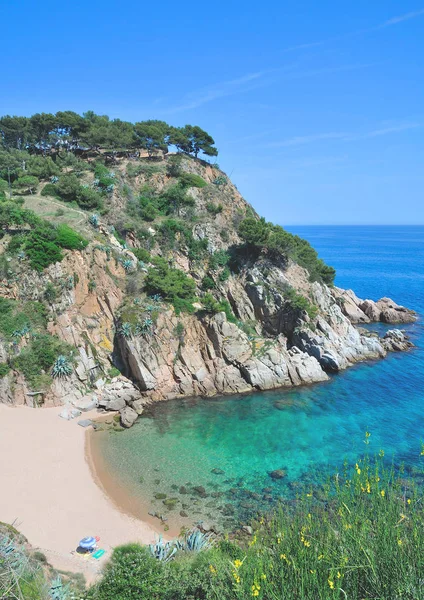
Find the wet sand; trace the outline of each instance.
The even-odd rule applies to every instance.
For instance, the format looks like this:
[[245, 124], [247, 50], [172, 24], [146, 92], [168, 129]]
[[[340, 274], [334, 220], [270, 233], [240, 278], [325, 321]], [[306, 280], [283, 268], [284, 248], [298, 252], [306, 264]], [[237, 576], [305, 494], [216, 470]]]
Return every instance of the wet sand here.
[[[100, 484], [100, 478], [93, 476], [93, 463], [90, 458], [90, 434], [77, 424], [77, 420], [67, 421], [58, 417], [63, 407], [34, 409], [26, 407], [11, 407], [0, 404], [0, 521], [12, 524], [25, 535], [32, 546], [45, 553], [49, 561], [55, 568], [84, 573], [88, 581], [92, 581], [115, 546], [129, 542], [151, 543], [161, 528], [133, 517], [125, 506], [124, 493], [118, 493], [118, 498], [122, 497], [122, 502], [111, 501], [107, 492], [109, 485]], [[92, 558], [85, 559], [73, 554], [81, 538], [89, 535], [100, 536], [99, 546], [107, 551], [104, 559], [97, 561]], [[96, 417], [97, 413], [85, 413], [84, 418]]]

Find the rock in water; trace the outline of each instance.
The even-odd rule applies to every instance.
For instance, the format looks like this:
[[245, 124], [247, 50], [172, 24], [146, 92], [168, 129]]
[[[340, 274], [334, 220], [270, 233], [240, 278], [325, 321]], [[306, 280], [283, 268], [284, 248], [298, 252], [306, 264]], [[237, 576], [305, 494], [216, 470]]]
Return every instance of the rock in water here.
[[272, 479], [277, 480], [283, 479], [286, 475], [286, 471], [281, 469], [277, 469], [269, 473], [269, 475]]
[[126, 407], [121, 410], [120, 413], [121, 422], [122, 426], [128, 428], [132, 426], [137, 419], [138, 415], [136, 411], [127, 405]]

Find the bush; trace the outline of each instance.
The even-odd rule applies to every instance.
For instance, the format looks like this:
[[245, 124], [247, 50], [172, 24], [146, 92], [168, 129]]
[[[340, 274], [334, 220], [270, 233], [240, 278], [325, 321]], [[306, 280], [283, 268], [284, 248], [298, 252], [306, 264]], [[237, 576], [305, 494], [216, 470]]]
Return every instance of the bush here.
[[210, 276], [206, 275], [202, 280], [201, 286], [203, 290], [207, 290], [214, 289], [215, 287], [215, 283], [213, 279]]
[[252, 597], [261, 600], [356, 600], [371, 599], [392, 600], [396, 599], [417, 600], [421, 598], [424, 548], [424, 512], [421, 492], [412, 480], [386, 466], [381, 451], [375, 461], [365, 457], [352, 468], [344, 466], [336, 476], [323, 485], [307, 488], [303, 493], [299, 491], [295, 502], [282, 503], [274, 512], [263, 517], [254, 524], [254, 532], [248, 542], [221, 540], [214, 549], [197, 554], [176, 555], [175, 560], [165, 563], [151, 557], [146, 550], [134, 544], [115, 549], [101, 579], [87, 592], [90, 600], [210, 600], [245, 600]]
[[80, 182], [77, 176], [73, 174], [65, 174], [60, 177], [58, 182], [55, 186], [56, 194], [63, 200], [67, 202], [71, 202], [75, 201], [81, 208], [88, 210], [98, 209], [102, 207], [102, 199], [100, 194], [91, 188], [81, 186]]
[[185, 300], [194, 300], [194, 296], [196, 288], [194, 280], [179, 269], [175, 268], [169, 267], [164, 260], [160, 261], [156, 259], [156, 268], [149, 268], [145, 282], [146, 288], [149, 293], [154, 294], [158, 293], [166, 300], [172, 302], [177, 298]]
[[42, 196], [46, 196], [57, 197], [58, 193], [56, 185], [55, 185], [51, 183], [48, 183], [42, 188], [41, 193]]
[[6, 363], [2, 362], [4, 363], [0, 363], [0, 378], [4, 378], [9, 372], [10, 370], [10, 366]]
[[214, 314], [221, 312], [225, 313], [228, 321], [234, 323], [238, 322], [237, 321], [229, 303], [227, 300], [223, 300], [219, 301], [212, 296], [212, 294], [208, 293], [202, 298], [202, 302], [205, 311]]
[[26, 379], [31, 385], [36, 386], [41, 375], [48, 373], [55, 363], [58, 355], [65, 355], [69, 353], [70, 347], [58, 338], [47, 334], [38, 334], [32, 339], [30, 344], [16, 357], [12, 361], [13, 368], [23, 373]]
[[27, 164], [27, 168], [28, 174], [36, 177], [40, 179], [48, 179], [53, 176], [56, 176], [60, 174], [60, 169], [52, 159], [51, 157], [39, 156], [31, 156]]
[[56, 230], [57, 236], [55, 240], [56, 244], [62, 248], [73, 250], [79, 250], [83, 249], [88, 245], [88, 241], [78, 233], [66, 224], [60, 224]]
[[216, 216], [216, 215], [221, 213], [223, 210], [223, 206], [224, 205], [220, 204], [217, 205], [211, 202], [209, 202], [206, 204], [206, 208], [209, 213]]
[[310, 318], [313, 319], [317, 316], [318, 312], [318, 308], [309, 301], [306, 297], [302, 295], [297, 293], [293, 288], [289, 288], [284, 294], [285, 299], [292, 309], [300, 311], [306, 311]]
[[241, 221], [238, 228], [238, 232], [241, 238], [249, 245], [261, 249], [267, 249], [270, 253], [290, 258], [309, 271], [310, 281], [321, 281], [327, 284], [332, 285], [334, 281], [335, 273], [335, 269], [327, 265], [318, 257], [317, 253], [307, 241], [286, 231], [280, 226], [266, 222], [263, 218], [259, 220], [252, 217], [248, 217]]
[[36, 189], [39, 184], [38, 178], [30, 175], [26, 175], [20, 177], [13, 182], [13, 188], [22, 192], [23, 193], [28, 193], [28, 192], [32, 194]]
[[151, 260], [151, 256], [149, 252], [146, 249], [142, 248], [131, 248], [131, 250], [138, 260], [139, 260], [145, 263], [149, 263]]
[[207, 182], [203, 178], [196, 174], [186, 172], [182, 172], [178, 177], [180, 185], [187, 188], [191, 187], [202, 188], [207, 186]]
[[60, 248], [54, 242], [49, 240], [44, 237], [38, 237], [36, 230], [28, 235], [25, 244], [25, 252], [29, 259], [31, 268], [40, 272], [42, 271], [52, 263], [59, 262], [64, 258]]
[[161, 563], [151, 556], [147, 549], [137, 544], [129, 544], [119, 547], [114, 550], [110, 560], [104, 568], [102, 579], [89, 591], [88, 600], [158, 600], [163, 598], [163, 592], [166, 587], [166, 573]]

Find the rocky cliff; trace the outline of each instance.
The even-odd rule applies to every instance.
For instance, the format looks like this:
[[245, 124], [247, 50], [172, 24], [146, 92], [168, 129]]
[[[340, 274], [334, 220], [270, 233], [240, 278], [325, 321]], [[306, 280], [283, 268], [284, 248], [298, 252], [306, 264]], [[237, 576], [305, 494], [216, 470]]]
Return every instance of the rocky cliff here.
[[[120, 412], [124, 426], [132, 425], [146, 402], [185, 396], [236, 393], [315, 383], [328, 379], [328, 373], [336, 372], [362, 360], [382, 358], [389, 352], [409, 349], [411, 344], [400, 330], [390, 330], [381, 338], [358, 325], [372, 322], [399, 323], [414, 321], [417, 315], [386, 298], [376, 301], [358, 299], [354, 293], [327, 284], [286, 252], [254, 247], [239, 235], [241, 221], [259, 218], [220, 169], [189, 157], [180, 157], [176, 168], [172, 155], [158, 161], [113, 159], [114, 190], [108, 196], [103, 216], [80, 212], [79, 229], [90, 241], [84, 249], [65, 251], [64, 259], [39, 272], [31, 269], [25, 257], [13, 255], [9, 248], [16, 232], [8, 230], [0, 242], [0, 253], [7, 267], [0, 288], [2, 298], [11, 302], [7, 309], [18, 322], [21, 308], [32, 323], [31, 306], [44, 315], [43, 333], [61, 341], [72, 359], [72, 369], [60, 377], [49, 377], [48, 369], [36, 376], [16, 358], [35, 352], [34, 324], [18, 331], [1, 331], [0, 362], [4, 367], [0, 383], [0, 401], [41, 405], [63, 404], [80, 410], [95, 405]], [[41, 195], [25, 199], [25, 207], [39, 211]], [[83, 177], [86, 187], [93, 181], [89, 160]], [[161, 291], [161, 278], [170, 282], [165, 295], [155, 292], [155, 286]], [[44, 201], [65, 206], [58, 198]]]

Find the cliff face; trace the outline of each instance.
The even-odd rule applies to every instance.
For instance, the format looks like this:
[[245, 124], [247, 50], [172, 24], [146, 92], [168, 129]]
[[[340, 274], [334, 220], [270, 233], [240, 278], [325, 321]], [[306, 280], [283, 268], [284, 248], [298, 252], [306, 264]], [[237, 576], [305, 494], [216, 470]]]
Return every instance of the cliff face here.
[[[190, 233], [190, 244], [183, 238], [182, 227], [174, 227], [172, 242], [164, 238], [163, 219], [157, 218], [147, 222], [141, 234], [128, 225], [120, 228], [127, 240], [124, 248], [109, 225], [132, 219], [125, 212], [126, 205], [148, 184], [150, 193], [162, 193], [176, 179], [166, 171], [167, 160], [157, 165], [157, 172], [128, 177], [129, 162], [119, 160], [114, 166], [118, 184], [111, 198], [108, 212], [91, 232], [85, 219], [84, 227], [91, 237], [89, 245], [82, 251], [67, 251], [63, 261], [50, 266], [41, 273], [30, 270], [24, 261], [15, 264], [15, 277], [3, 279], [0, 296], [23, 303], [40, 302], [47, 306], [47, 331], [74, 348], [72, 372], [66, 377], [54, 379], [46, 389], [35, 389], [18, 369], [12, 368], [0, 381], [0, 401], [31, 404], [63, 404], [81, 409], [97, 404], [101, 407], [121, 411], [123, 425], [130, 426], [142, 411], [144, 402], [185, 396], [235, 393], [314, 383], [328, 379], [328, 372], [336, 372], [362, 360], [384, 357], [388, 351], [405, 350], [411, 345], [400, 331], [394, 329], [381, 338], [353, 325], [378, 321], [388, 323], [413, 321], [416, 315], [385, 298], [379, 301], [359, 300], [354, 293], [311, 280], [309, 272], [285, 256], [271, 256], [268, 252], [240, 254], [237, 265], [220, 260], [243, 243], [237, 232], [238, 223], [253, 211], [222, 172], [199, 161], [183, 158], [179, 169], [202, 178], [202, 187], [189, 187], [187, 193], [190, 202], [178, 208], [178, 220]], [[153, 259], [159, 256], [194, 279], [197, 299], [189, 302], [191, 310], [179, 312], [167, 301], [151, 294], [146, 286], [146, 276], [157, 268]], [[30, 343], [28, 334], [23, 334], [18, 342], [9, 343], [3, 338], [0, 344], [0, 363], [9, 362]], [[55, 298], [45, 301], [47, 285], [53, 285], [57, 291]], [[137, 248], [144, 248], [150, 257], [142, 261], [136, 259]], [[217, 303], [213, 309], [201, 302], [207, 293]], [[307, 302], [308, 309], [300, 302], [293, 302], [293, 294]], [[6, 252], [8, 238], [2, 240], [1, 252]]]

